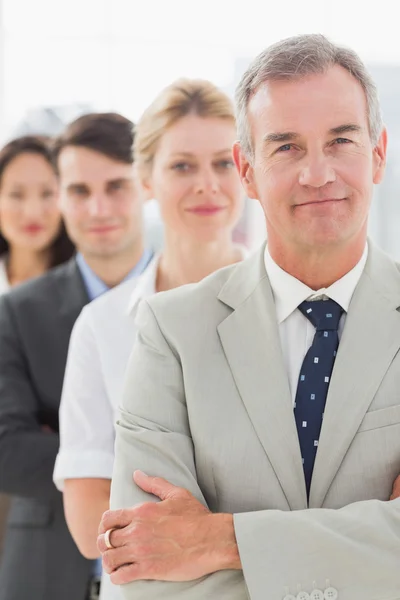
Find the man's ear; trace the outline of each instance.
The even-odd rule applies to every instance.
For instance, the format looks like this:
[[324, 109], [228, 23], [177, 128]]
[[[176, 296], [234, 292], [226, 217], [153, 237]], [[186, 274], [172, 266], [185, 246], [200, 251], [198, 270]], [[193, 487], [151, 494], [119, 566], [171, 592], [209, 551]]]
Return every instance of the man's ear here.
[[256, 199], [258, 198], [258, 194], [255, 181], [254, 173], [254, 169], [251, 163], [244, 152], [241, 146], [240, 142], [235, 142], [233, 149], [233, 158], [237, 169], [239, 174], [240, 179], [245, 190], [246, 194], [249, 198]]
[[386, 128], [384, 128], [375, 147], [373, 151], [374, 153], [373, 162], [374, 160], [374, 166], [373, 183], [378, 184], [382, 182], [385, 171], [386, 164], [387, 144], [387, 132]]

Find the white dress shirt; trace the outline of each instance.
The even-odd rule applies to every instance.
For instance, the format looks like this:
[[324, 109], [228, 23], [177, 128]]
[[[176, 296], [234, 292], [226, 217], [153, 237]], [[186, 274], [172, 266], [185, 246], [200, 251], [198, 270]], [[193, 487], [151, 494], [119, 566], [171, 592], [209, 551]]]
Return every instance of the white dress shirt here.
[[[94, 478], [111, 479], [114, 459], [115, 424], [128, 360], [135, 340], [136, 332], [134, 320], [137, 308], [141, 300], [155, 293], [158, 258], [154, 258], [142, 274], [127, 281], [107, 292], [84, 307], [74, 326], [71, 336], [60, 407], [60, 449], [56, 460], [53, 478], [57, 487], [62, 491], [65, 479]], [[100, 596], [101, 600], [121, 600], [120, 588], [112, 584], [108, 575], [103, 572]]]
[[121, 284], [87, 305], [81, 313], [75, 324], [71, 335], [60, 408], [60, 447], [54, 470], [54, 483], [62, 491], [65, 479], [86, 478], [100, 478], [111, 479], [114, 459], [114, 426], [117, 416], [118, 405], [121, 398], [126, 366], [135, 340], [136, 333], [134, 320], [136, 308], [142, 299], [155, 293], [155, 287], [158, 259], [154, 259], [142, 275]]
[[309, 320], [297, 308], [303, 301], [321, 298], [330, 298], [339, 304], [345, 311], [340, 319], [338, 332], [340, 340], [351, 300], [366, 263], [368, 254], [368, 246], [366, 245], [363, 255], [355, 267], [340, 279], [327, 288], [315, 291], [282, 269], [275, 263], [266, 246], [265, 255], [265, 264], [268, 277], [271, 285], [275, 303], [284, 362], [289, 381], [293, 404], [295, 399], [300, 371], [305, 356], [313, 341], [315, 329]]
[[[92, 302], [84, 308], [75, 324], [71, 335], [60, 408], [60, 447], [55, 466], [53, 477], [55, 485], [62, 491], [65, 479], [94, 478], [112, 479], [114, 458], [115, 423], [118, 416], [118, 409], [122, 394], [126, 369], [136, 336], [135, 318], [137, 309], [142, 300], [156, 293], [156, 280], [159, 257], [155, 257], [142, 275], [119, 285]], [[103, 573], [100, 598], [104, 600], [120, 599], [119, 587], [112, 585], [109, 577]], [[243, 248], [243, 258], [248, 254]]]
[[6, 267], [6, 258], [7, 257], [4, 256], [0, 257], [0, 295], [5, 293], [9, 291], [10, 287]]
[[[155, 257], [143, 274], [114, 288], [86, 306], [75, 323], [71, 336], [60, 407], [60, 449], [56, 460], [53, 478], [57, 487], [62, 491], [65, 479], [88, 478], [112, 478], [114, 455], [115, 424], [123, 389], [126, 368], [136, 338], [135, 317], [138, 306], [142, 300], [156, 293], [156, 280], [159, 257]], [[247, 251], [242, 248], [243, 258], [247, 256]]]

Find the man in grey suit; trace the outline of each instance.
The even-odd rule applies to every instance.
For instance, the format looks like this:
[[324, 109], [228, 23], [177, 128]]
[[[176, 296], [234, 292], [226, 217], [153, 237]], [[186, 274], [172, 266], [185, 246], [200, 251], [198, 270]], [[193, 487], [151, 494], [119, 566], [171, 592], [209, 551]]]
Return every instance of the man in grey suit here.
[[70, 125], [56, 142], [54, 152], [60, 179], [62, 209], [68, 232], [79, 250], [75, 258], [40, 278], [20, 286], [0, 299], [0, 490], [13, 496], [0, 572], [0, 600], [84, 600], [97, 598], [99, 579], [95, 563], [81, 556], [68, 530], [64, 516], [62, 497], [53, 484], [52, 475], [59, 446], [58, 413], [70, 334], [76, 319], [85, 304], [114, 285], [141, 272], [150, 260], [150, 253], [143, 248], [142, 221], [142, 202], [133, 177], [133, 124], [127, 119], [115, 113], [85, 115]]
[[98, 542], [105, 567], [125, 599], [290, 600], [398, 600], [400, 596], [400, 489], [394, 483], [400, 469], [400, 266], [367, 240], [367, 224], [373, 186], [383, 179], [386, 156], [386, 132], [382, 123], [376, 89], [363, 63], [353, 51], [336, 46], [322, 36], [314, 35], [286, 39], [263, 52], [246, 71], [237, 90], [239, 141], [234, 148], [235, 161], [248, 196], [260, 200], [266, 219], [268, 244], [242, 264], [219, 271], [202, 282], [143, 301], [138, 317], [138, 339], [130, 363], [117, 435], [111, 505], [114, 510], [104, 515]]

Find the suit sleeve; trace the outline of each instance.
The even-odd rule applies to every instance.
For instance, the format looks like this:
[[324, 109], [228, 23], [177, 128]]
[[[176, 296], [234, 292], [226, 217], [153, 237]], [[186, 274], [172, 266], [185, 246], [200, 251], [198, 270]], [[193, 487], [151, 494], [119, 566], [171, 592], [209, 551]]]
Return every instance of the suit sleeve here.
[[[181, 364], [165, 339], [148, 304], [143, 302], [137, 316], [138, 338], [129, 362], [120, 417], [117, 423], [115, 457], [111, 494], [111, 509], [133, 506], [143, 502], [157, 500], [139, 489], [133, 482], [132, 476], [135, 469], [140, 469], [148, 474], [164, 477], [172, 483], [187, 489], [201, 502], [206, 505], [205, 499], [197, 482], [194, 455], [185, 401]], [[127, 600], [177, 600], [181, 598], [185, 600], [243, 600], [247, 598], [242, 571], [222, 571], [198, 580], [181, 583], [150, 581], [140, 581], [121, 586], [122, 599]]]
[[[290, 512], [267, 510], [234, 515], [235, 530], [243, 571], [223, 571], [189, 583], [135, 582], [121, 587], [123, 600], [192, 599], [266, 600], [280, 600], [290, 591], [295, 597], [299, 589], [311, 592], [314, 586], [324, 589], [330, 585], [338, 590], [340, 600], [394, 600], [400, 597], [400, 500], [385, 502], [372, 500], [352, 504], [339, 510], [317, 509]], [[116, 448], [111, 499], [111, 509], [131, 506], [154, 499], [136, 487], [132, 480], [133, 471], [138, 468], [150, 475], [157, 475], [187, 489], [206, 506], [206, 502], [197, 481], [194, 452], [185, 400], [184, 384], [180, 359], [164, 336], [149, 305], [144, 302], [137, 317], [138, 338], [129, 363], [120, 418], [117, 425]]]
[[289, 512], [271, 510], [234, 515], [235, 531], [245, 578], [252, 600], [265, 598], [264, 591], [268, 590], [270, 598], [283, 598], [285, 589], [296, 595], [298, 588], [310, 593], [315, 585], [323, 590], [327, 585], [337, 589], [339, 600], [395, 600], [400, 597], [400, 499], [390, 502], [373, 500], [354, 503], [338, 510], [330, 509], [312, 509]]
[[59, 444], [59, 437], [57, 433], [42, 431], [38, 418], [39, 405], [30, 378], [11, 302], [6, 295], [0, 298], [0, 491], [8, 494], [35, 498], [43, 500], [50, 500], [59, 495], [52, 481], [52, 475]]

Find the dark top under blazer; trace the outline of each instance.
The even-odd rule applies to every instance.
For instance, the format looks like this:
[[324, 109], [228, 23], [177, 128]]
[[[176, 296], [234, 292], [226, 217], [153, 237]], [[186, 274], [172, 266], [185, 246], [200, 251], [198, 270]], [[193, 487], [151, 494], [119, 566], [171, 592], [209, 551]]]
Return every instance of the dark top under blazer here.
[[74, 324], [83, 307], [89, 300], [76, 261], [73, 259], [42, 276], [19, 286], [0, 299], [0, 491], [13, 495], [0, 571], [0, 600], [84, 600], [93, 562], [86, 560], [79, 552], [69, 533], [65, 520], [61, 493], [57, 491], [52, 479], [54, 465], [59, 446], [58, 414], [70, 335]]

